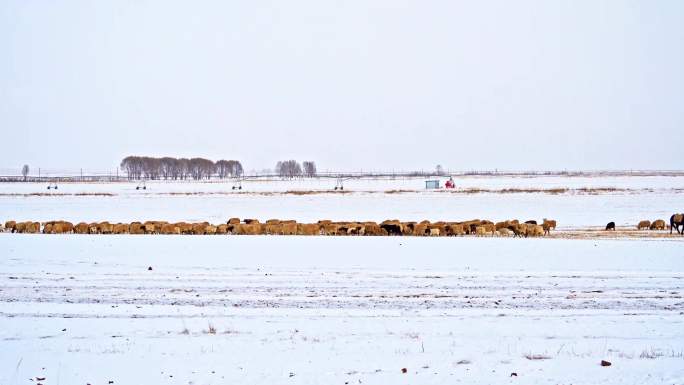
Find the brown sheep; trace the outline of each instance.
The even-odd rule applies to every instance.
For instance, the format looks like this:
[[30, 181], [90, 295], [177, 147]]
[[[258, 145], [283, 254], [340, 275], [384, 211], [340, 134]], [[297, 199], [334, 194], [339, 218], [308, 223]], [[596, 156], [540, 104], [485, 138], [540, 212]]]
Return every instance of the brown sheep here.
[[41, 227], [39, 222], [34, 222], [29, 221], [25, 222], [21, 222], [16, 224], [16, 232], [21, 233], [40, 233], [40, 227]]
[[661, 219], [656, 219], [658, 220], [653, 221], [650, 227], [651, 230], [664, 230], [666, 229], [666, 225], [665, 221]]
[[245, 225], [248, 235], [259, 235], [263, 234], [263, 226], [261, 226], [256, 220], [256, 223], [253, 223], [249, 225]]
[[88, 225], [88, 233], [91, 234], [98, 234], [100, 233], [98, 223], [94, 222], [89, 224]]
[[183, 234], [188, 235], [193, 234], [193, 225], [189, 223], [183, 222], [179, 222], [175, 224], [178, 228], [179, 227], [181, 234]]
[[239, 218], [230, 218], [227, 223], [229, 225], [237, 225], [241, 222]]
[[146, 233], [145, 232], [145, 230], [141, 222], [131, 222], [129, 226], [129, 233], [132, 234], [138, 235]]
[[532, 226], [528, 226], [528, 235], [535, 237], [539, 236], [543, 236], [546, 234], [542, 225], [530, 225]]
[[166, 224], [162, 225], [159, 231], [160, 234], [169, 235], [174, 235], [174, 234], [178, 235], [182, 232], [180, 232], [180, 227], [174, 224]]
[[63, 221], [50, 221], [43, 224], [43, 233], [46, 234], [52, 234], [63, 233], [62, 229], [62, 225]]
[[526, 237], [527, 235], [527, 227], [525, 224], [521, 224], [517, 223], [519, 224], [513, 224], [509, 225], [508, 229], [512, 231], [514, 235], [514, 237]]
[[27, 223], [28, 222], [17, 222], [14, 227], [14, 232], [19, 233], [23, 233], [26, 231]]
[[5, 229], [10, 231], [11, 232], [15, 232], [15, 228], [17, 223], [14, 221], [10, 220], [5, 222]]
[[[670, 234], [672, 234], [674, 228], [680, 235], [684, 235], [684, 214], [680, 213], [676, 213], [672, 215], [671, 214], [669, 227], [670, 231]], [[679, 229], [680, 226], [683, 226], [682, 230]]]
[[48, 234], [61, 234], [70, 232], [73, 230], [73, 226], [71, 223], [63, 221], [51, 221], [44, 224], [43, 233]]
[[113, 225], [112, 225], [108, 222], [102, 222], [98, 224], [99, 233], [104, 234], [112, 234], [113, 230]]
[[244, 224], [249, 224], [247, 225], [254, 224], [258, 224], [260, 223], [259, 220], [255, 219], [244, 219]]
[[365, 228], [362, 224], [358, 223], [353, 223], [348, 226], [347, 231], [347, 235], [353, 236], [357, 236], [364, 235], [365, 233]]
[[336, 233], [336, 235], [340, 236], [344, 236], [349, 235], [349, 229], [353, 228], [356, 226], [352, 223], [346, 222], [335, 222], [337, 223], [333, 223], [333, 225], [337, 226]]
[[88, 232], [88, 224], [84, 223], [85, 222], [81, 222], [74, 226], [74, 233], [79, 234], [87, 234]]
[[124, 234], [128, 233], [129, 227], [127, 224], [118, 223], [114, 225], [113, 226], [113, 234]]
[[374, 236], [378, 236], [385, 235], [387, 234], [383, 234], [383, 229], [375, 222], [370, 221], [368, 222], [364, 222], [363, 225], [365, 229], [364, 233], [366, 234], [364, 235]]
[[548, 235], [550, 234], [550, 230], [555, 230], [556, 228], [556, 220], [549, 220], [545, 218], [544, 218], [541, 226], [542, 226], [543, 231], [544, 235]]
[[446, 231], [446, 226], [447, 226], [445, 222], [437, 222], [428, 226], [429, 229], [438, 229], [440, 235], [446, 235], [447, 229]]
[[72, 233], [74, 229], [74, 225], [70, 222], [66, 221], [57, 221], [53, 226], [53, 233], [57, 234]]
[[246, 235], [246, 233], [244, 227], [245, 226], [249, 226], [247, 225], [240, 223], [242, 224], [233, 225], [233, 230], [232, 228], [231, 234], [240, 235]]
[[465, 232], [462, 224], [451, 224], [447, 226], [446, 230], [446, 234], [452, 236], [456, 236], [465, 234]]
[[228, 225], [224, 224], [219, 224], [221, 225], [218, 225], [216, 230], [216, 234], [221, 235], [227, 234], [228, 231], [227, 230]]
[[322, 227], [322, 233], [325, 235], [338, 235], [338, 233], [339, 225], [330, 223], [332, 224], [323, 224]]
[[192, 224], [192, 234], [197, 235], [202, 235], [206, 234], [208, 223], [204, 222], [202, 223], [198, 223]]
[[142, 226], [145, 234], [155, 234], [159, 233], [161, 226], [158, 226], [157, 222], [153, 221], [146, 221]]
[[266, 223], [264, 227], [264, 234], [269, 235], [275, 235], [280, 234], [281, 225], [276, 223]]
[[318, 224], [297, 224], [297, 235], [304, 235], [311, 236], [318, 235], [320, 234], [320, 230]]
[[234, 230], [234, 233], [240, 235], [258, 235], [263, 234], [262, 227], [257, 223], [254, 223], [250, 224], [241, 224], [236, 226]]
[[297, 233], [297, 223], [293, 221], [289, 221], [286, 223], [281, 224], [281, 233], [284, 235], [296, 235]]
[[474, 232], [475, 236], [485, 236], [486, 234], [486, 230], [484, 226], [476, 226]]
[[387, 220], [383, 221], [380, 225], [380, 227], [386, 230], [389, 235], [402, 235], [403, 231], [403, 224], [399, 221], [395, 219], [393, 220]]
[[503, 227], [499, 229], [498, 228], [497, 233], [500, 237], [501, 236], [507, 237], [510, 236], [511, 232], [508, 228], [504, 227]]
[[557, 225], [557, 224], [556, 220], [551, 220], [544, 218], [542, 224], [545, 228], [545, 230], [551, 230], [551, 229], [555, 230]]
[[27, 225], [27, 222], [17, 222], [14, 227], [14, 232], [19, 233], [24, 233], [26, 229]]
[[637, 228], [639, 230], [645, 229], [647, 230], [650, 228], [651, 224], [652, 223], [648, 220], [643, 220], [638, 223]]
[[41, 227], [39, 222], [34, 222], [29, 221], [25, 222], [21, 222], [16, 224], [16, 232], [21, 233], [40, 233], [40, 227]]
[[217, 227], [212, 225], [209, 225], [205, 226], [205, 234], [208, 235], [215, 235], [217, 231]]
[[402, 225], [402, 235], [413, 235], [417, 222], [411, 221], [409, 222], [403, 222]]
[[428, 225], [423, 223], [418, 223], [420, 224], [415, 225], [413, 235], [418, 236], [423, 236], [427, 234], [428, 232]]

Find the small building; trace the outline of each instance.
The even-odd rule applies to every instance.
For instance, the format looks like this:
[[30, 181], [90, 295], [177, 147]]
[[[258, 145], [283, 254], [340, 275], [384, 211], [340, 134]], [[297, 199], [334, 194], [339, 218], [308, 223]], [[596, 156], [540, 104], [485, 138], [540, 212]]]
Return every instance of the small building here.
[[425, 188], [428, 189], [439, 189], [440, 187], [440, 181], [438, 180], [426, 180], [425, 183]]

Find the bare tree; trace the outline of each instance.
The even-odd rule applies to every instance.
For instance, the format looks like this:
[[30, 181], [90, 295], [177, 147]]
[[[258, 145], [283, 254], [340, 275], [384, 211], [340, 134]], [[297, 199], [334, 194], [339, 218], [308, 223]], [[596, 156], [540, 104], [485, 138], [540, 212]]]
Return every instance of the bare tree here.
[[196, 180], [209, 179], [214, 172], [215, 168], [215, 164], [210, 160], [202, 158], [193, 158], [189, 160], [189, 167], [191, 176]]
[[438, 164], [435, 169], [436, 175], [440, 176], [444, 174], [443, 167], [439, 164]]
[[189, 175], [190, 177], [190, 160], [186, 158], [180, 158], [179, 161], [178, 167], [180, 179], [184, 180], [188, 178]]
[[229, 165], [229, 172], [232, 177], [238, 177], [242, 176], [244, 172], [242, 164], [239, 161], [235, 160], [230, 160], [228, 161]]
[[219, 178], [235, 177], [239, 177], [243, 174], [243, 170], [242, 166], [240, 162], [235, 160], [220, 160], [216, 162], [216, 171]]
[[295, 160], [288, 160], [284, 161], [279, 161], [276, 165], [275, 171], [280, 177], [287, 178], [291, 178], [298, 177], [302, 175], [302, 169], [300, 164]]
[[303, 171], [305, 176], [308, 177], [314, 177], [318, 174], [317, 173], [315, 162], [311, 161], [305, 161], [302, 163], [303, 167]]
[[169, 157], [164, 157], [160, 159], [159, 158], [160, 173], [163, 178], [166, 179], [172, 178], [175, 165], [176, 159]]
[[24, 180], [25, 181], [27, 181], [27, 177], [29, 173], [29, 165], [25, 164], [22, 168], [22, 172], [21, 170]]
[[219, 177], [224, 178], [228, 176], [241, 176], [244, 171], [240, 162], [235, 160], [221, 160], [216, 164], [210, 160], [202, 158], [193, 158], [193, 159], [166, 157], [161, 158], [134, 156], [128, 156], [122, 160], [120, 167], [128, 174], [128, 179], [159, 179], [163, 177], [165, 179], [181, 180], [191, 177], [196, 180], [205, 179], [209, 179], [218, 171]]
[[221, 179], [222, 179], [226, 178], [229, 174], [228, 170], [229, 170], [228, 160], [219, 160], [215, 163], [217, 176]]
[[121, 161], [120, 167], [125, 170], [129, 179], [141, 179], [143, 170], [143, 166], [142, 157], [134, 156], [128, 156]]
[[161, 163], [160, 159], [156, 158], [148, 157], [142, 157], [141, 162], [142, 160], [142, 165], [144, 177], [151, 180], [158, 179], [161, 172]]

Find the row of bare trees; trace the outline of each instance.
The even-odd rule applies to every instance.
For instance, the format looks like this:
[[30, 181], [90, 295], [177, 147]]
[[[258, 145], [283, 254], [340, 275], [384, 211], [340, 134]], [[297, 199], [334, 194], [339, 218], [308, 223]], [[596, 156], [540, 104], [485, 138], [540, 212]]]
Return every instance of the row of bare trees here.
[[286, 160], [277, 162], [275, 169], [276, 174], [283, 178], [308, 177], [315, 177], [317, 173], [315, 162], [311, 161], [305, 161], [301, 164], [295, 160]]
[[214, 162], [208, 159], [200, 158], [182, 158], [164, 157], [160, 158], [139, 156], [128, 156], [122, 160], [120, 167], [127, 173], [128, 179], [168, 179], [177, 180], [192, 179], [196, 180], [209, 179], [214, 176], [220, 178], [240, 177], [244, 172], [243, 168], [240, 162], [236, 160], [221, 160]]

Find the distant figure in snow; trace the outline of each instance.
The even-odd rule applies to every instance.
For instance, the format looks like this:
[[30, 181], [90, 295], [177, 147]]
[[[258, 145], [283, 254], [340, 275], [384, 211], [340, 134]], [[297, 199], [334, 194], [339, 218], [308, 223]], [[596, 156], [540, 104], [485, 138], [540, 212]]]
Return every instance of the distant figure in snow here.
[[606, 225], [605, 230], [611, 230], [615, 231], [615, 222], [610, 222]]

